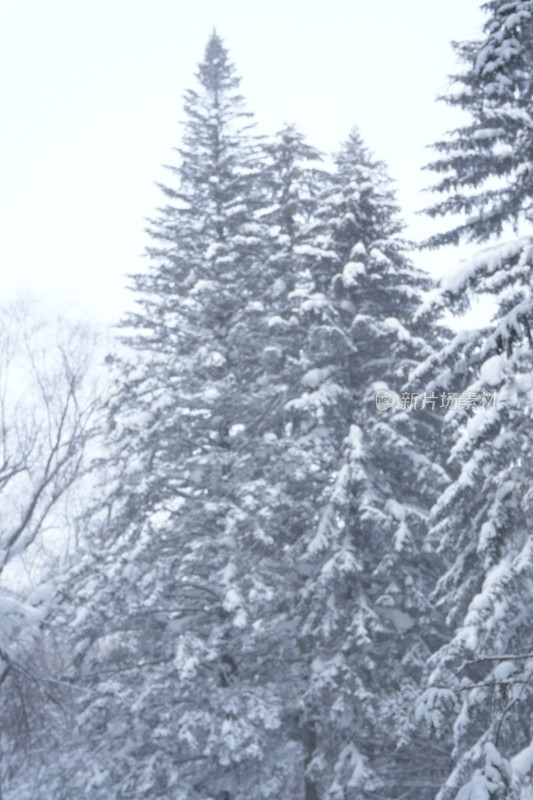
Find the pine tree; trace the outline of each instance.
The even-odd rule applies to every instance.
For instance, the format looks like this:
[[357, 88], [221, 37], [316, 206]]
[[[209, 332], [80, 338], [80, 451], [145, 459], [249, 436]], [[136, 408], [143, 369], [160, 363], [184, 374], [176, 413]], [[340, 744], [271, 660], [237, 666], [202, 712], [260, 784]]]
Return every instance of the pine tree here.
[[419, 797], [430, 797], [435, 780], [420, 759], [407, 713], [433, 644], [435, 619], [426, 598], [435, 567], [422, 549], [425, 514], [445, 476], [435, 459], [436, 414], [399, 410], [383, 416], [376, 408], [376, 391], [400, 393], [415, 363], [430, 350], [431, 330], [423, 324], [415, 327], [411, 321], [430, 280], [408, 262], [397, 205], [384, 165], [373, 157], [354, 130], [336, 158], [336, 170], [314, 216], [310, 289], [302, 296], [301, 315], [310, 317], [302, 395], [291, 404], [301, 429], [317, 439], [315, 462], [326, 474], [314, 524], [296, 544], [301, 573], [308, 573], [301, 590], [297, 613], [301, 618], [299, 644], [307, 682], [300, 709], [306, 732], [307, 798], [397, 798], [413, 787]]
[[412, 320], [430, 280], [409, 263], [394, 195], [383, 165], [372, 157], [355, 131], [339, 154], [334, 176], [317, 170], [318, 155], [291, 126], [267, 144], [254, 137], [225, 47], [214, 33], [198, 73], [199, 89], [186, 95], [185, 133], [173, 187], [162, 187], [169, 201], [151, 227], [150, 269], [133, 279], [140, 310], [127, 319], [126, 354], [116, 360], [117, 386], [110, 413], [110, 463], [90, 533], [97, 545], [66, 578], [56, 622], [69, 631], [65, 643], [74, 650], [74, 664], [66, 678], [78, 689], [77, 728], [33, 778], [17, 785], [17, 800], [88, 798], [95, 800], [150, 797], [207, 800], [298, 798], [400, 798], [414, 782], [418, 797], [429, 798], [443, 766], [435, 752], [431, 776], [417, 753], [419, 743], [407, 712], [434, 642], [435, 615], [426, 598], [437, 560], [422, 550], [425, 512], [445, 476], [436, 459], [437, 415], [400, 408], [386, 416], [375, 409], [376, 390], [400, 392], [418, 359], [430, 356], [433, 326]]
[[[120, 573], [122, 606], [118, 617], [134, 622], [133, 656], [146, 651], [159, 666], [139, 676], [145, 694], [134, 717], [140, 731], [144, 716], [151, 715], [148, 730], [139, 735], [133, 771], [126, 757], [122, 766], [130, 796], [233, 796], [247, 794], [261, 773], [265, 751], [277, 752], [276, 737], [281, 709], [254, 657], [246, 652], [247, 630], [253, 618], [248, 599], [264, 602], [265, 589], [256, 568], [262, 550], [269, 546], [270, 536], [262, 510], [269, 488], [263, 477], [269, 444], [254, 448], [279, 405], [278, 386], [262, 377], [261, 361], [267, 325], [264, 303], [271, 284], [262, 241], [264, 227], [257, 216], [263, 204], [258, 184], [258, 140], [251, 135], [250, 120], [237, 93], [238, 81], [218, 35], [212, 35], [198, 73], [200, 91], [186, 93], [186, 123], [176, 190], [166, 189], [171, 202], [154, 231], [164, 245], [151, 253], [156, 267], [135, 280], [143, 308], [131, 322], [134, 332], [129, 343], [143, 354], [140, 368], [129, 375], [124, 389], [131, 395], [132, 426], [122, 405], [117, 416], [139, 458], [140, 493], [127, 484], [126, 513], [134, 496], [136, 518], [126, 531], [137, 540], [127, 559], [134, 576], [129, 586]], [[279, 790], [283, 770], [270, 779]], [[132, 601], [140, 617], [132, 616]]]
[[[528, 709], [533, 661], [528, 620], [532, 581], [529, 489], [531, 428], [531, 276], [533, 249], [530, 235], [484, 249], [446, 276], [427, 310], [433, 315], [444, 307], [463, 313], [473, 298], [491, 294], [496, 304], [493, 319], [483, 330], [460, 332], [435, 356], [420, 367], [417, 374], [448, 393], [450, 400], [448, 418], [455, 442], [448, 459], [454, 479], [432, 510], [430, 539], [447, 564], [432, 598], [446, 612], [449, 631], [446, 641], [431, 658], [432, 673], [418, 712], [439, 734], [453, 736], [454, 769], [439, 793], [438, 798], [515, 798], [530, 774], [531, 729]], [[488, 15], [482, 42], [458, 45], [459, 54], [466, 58], [469, 68], [459, 79], [464, 89], [453, 101], [470, 114], [471, 123], [455, 133], [453, 141], [437, 145], [446, 156], [430, 168], [448, 172], [438, 188], [450, 194], [446, 200], [429, 210], [431, 214], [464, 213], [471, 215], [449, 232], [432, 238], [430, 245], [459, 241], [462, 237], [481, 242], [501, 234], [506, 223], [518, 224], [530, 216], [529, 120], [531, 97], [531, 2], [492, 2], [483, 6]]]
[[290, 127], [269, 147], [254, 137], [237, 91], [238, 82], [219, 37], [213, 34], [198, 74], [201, 89], [186, 94], [186, 126], [176, 187], [164, 190], [170, 202], [152, 226], [151, 269], [133, 279], [141, 310], [128, 319], [130, 356], [117, 360], [118, 386], [112, 409], [112, 481], [97, 519], [109, 541], [70, 573], [62, 609], [77, 653], [71, 679], [91, 692], [80, 697], [77, 741], [41, 773], [59, 797], [134, 797], [219, 798], [278, 797], [282, 792], [297, 793], [303, 772], [301, 748], [293, 718], [298, 682], [292, 680], [295, 624], [289, 604], [297, 577], [286, 554], [313, 514], [313, 480], [308, 453], [290, 433], [286, 406], [299, 370], [299, 337], [290, 297], [301, 265], [295, 253], [300, 228], [309, 214], [317, 153]]
[[493, 0], [482, 6], [487, 15], [483, 40], [455, 44], [456, 53], [466, 69], [451, 78], [458, 88], [443, 98], [450, 105], [466, 112], [470, 122], [451, 132], [448, 138], [434, 145], [441, 156], [428, 167], [443, 176], [434, 189], [447, 195], [445, 199], [430, 207], [428, 212], [432, 217], [454, 214], [460, 215], [460, 219], [451, 230], [433, 236], [429, 241], [430, 246], [466, 241], [484, 241], [503, 232], [506, 224], [518, 225], [523, 220], [531, 220], [532, 171], [531, 164], [533, 118], [533, 80], [532, 76], [533, 54], [533, 3], [529, 0]]
[[[449, 470], [455, 478], [432, 510], [430, 539], [447, 564], [432, 597], [447, 614], [448, 640], [432, 657], [432, 675], [419, 712], [439, 734], [453, 729], [456, 767], [438, 798], [475, 798], [482, 787], [487, 797], [514, 798], [510, 785], [523, 780], [525, 757], [516, 754], [529, 746], [531, 734], [528, 709], [529, 686], [533, 660], [525, 656], [533, 650], [528, 620], [533, 581], [530, 524], [530, 505], [531, 383], [532, 353], [527, 331], [527, 318], [521, 322], [520, 308], [529, 306], [532, 242], [525, 238], [483, 251], [442, 281], [440, 303], [460, 309], [471, 295], [492, 293], [497, 303], [492, 323], [481, 331], [460, 332], [440, 353], [419, 368], [418, 375], [431, 378], [430, 386], [446, 392], [449, 400], [448, 420], [455, 442], [449, 457]], [[496, 762], [499, 766], [498, 789], [492, 787]]]
[[268, 212], [265, 216], [271, 226], [272, 243], [269, 248], [270, 258], [281, 260], [280, 252], [287, 256], [292, 256], [298, 246], [305, 245], [308, 237], [307, 225], [316, 207], [316, 202], [321, 186], [329, 177], [325, 170], [319, 168], [318, 164], [322, 159], [322, 154], [306, 142], [304, 136], [292, 125], [286, 125], [272, 140], [265, 143], [264, 149], [267, 160], [262, 172], [262, 186], [265, 192]]

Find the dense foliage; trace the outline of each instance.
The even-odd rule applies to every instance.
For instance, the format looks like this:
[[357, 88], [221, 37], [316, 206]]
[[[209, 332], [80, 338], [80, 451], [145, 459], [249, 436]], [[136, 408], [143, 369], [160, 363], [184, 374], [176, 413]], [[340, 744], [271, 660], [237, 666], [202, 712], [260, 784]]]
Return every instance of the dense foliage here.
[[[56, 603], [18, 638], [34, 659], [55, 657], [57, 690], [35, 703], [42, 712], [27, 718], [38, 734], [27, 752], [4, 724], [2, 746], [11, 761], [1, 789], [15, 800], [139, 800], [146, 797], [179, 800], [403, 800], [509, 800], [523, 797], [533, 766], [530, 719], [533, 645], [528, 619], [533, 587], [530, 515], [531, 367], [531, 236], [496, 243], [448, 274], [437, 287], [412, 263], [390, 178], [354, 128], [327, 168], [320, 153], [290, 124], [273, 137], [260, 137], [239, 90], [239, 80], [222, 40], [213, 33], [198, 69], [196, 88], [185, 94], [183, 138], [163, 192], [166, 203], [150, 223], [149, 267], [131, 278], [137, 307], [123, 322], [120, 348], [109, 358], [112, 388], [107, 403], [106, 451], [95, 460], [83, 540], [73, 565], [57, 582]], [[455, 46], [465, 67], [447, 100], [470, 114], [470, 121], [437, 145], [440, 201], [429, 209], [431, 216], [454, 215], [454, 228], [429, 240], [430, 247], [467, 240], [483, 242], [529, 219], [531, 48], [531, 1], [488, 2], [484, 40]], [[483, 329], [451, 333], [435, 321], [449, 308], [463, 314], [474, 298], [489, 294], [496, 300], [493, 321]], [[32, 671], [34, 695], [49, 685]], [[17, 674], [30, 669], [22, 650]]]
[[455, 438], [449, 460], [454, 479], [433, 508], [428, 536], [448, 563], [433, 593], [434, 602], [446, 612], [449, 638], [431, 657], [432, 674], [418, 711], [437, 732], [454, 731], [454, 768], [439, 794], [439, 799], [516, 798], [525, 796], [532, 769], [531, 686], [533, 667], [530, 616], [533, 581], [533, 556], [531, 534], [531, 411], [532, 393], [531, 280], [533, 265], [533, 239], [527, 233], [531, 200], [531, 116], [533, 2], [495, 2], [484, 5], [487, 17], [482, 41], [457, 45], [467, 70], [455, 79], [461, 88], [448, 99], [468, 113], [470, 123], [436, 146], [443, 155], [430, 167], [445, 175], [437, 188], [447, 196], [429, 211], [433, 214], [465, 214], [449, 232], [433, 237], [430, 245], [467, 238], [482, 243], [520, 225], [522, 236], [484, 249], [449, 274], [421, 313], [432, 313], [444, 306], [464, 311], [477, 297], [493, 297], [493, 318], [484, 329], [458, 333], [447, 346], [420, 366], [417, 373], [445, 391], [463, 391], [466, 397], [485, 396], [488, 401], [483, 413], [475, 413], [467, 401], [447, 415]]

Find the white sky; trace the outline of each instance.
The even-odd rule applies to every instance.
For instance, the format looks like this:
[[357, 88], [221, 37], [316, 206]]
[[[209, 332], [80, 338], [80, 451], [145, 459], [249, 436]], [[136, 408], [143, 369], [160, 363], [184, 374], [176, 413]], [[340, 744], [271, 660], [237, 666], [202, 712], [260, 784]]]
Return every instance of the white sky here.
[[[286, 122], [294, 122], [314, 145], [330, 153], [356, 124], [369, 147], [390, 166], [412, 239], [419, 239], [431, 232], [433, 223], [413, 214], [428, 202], [421, 190], [432, 178], [420, 171], [430, 154], [425, 148], [460, 120], [435, 97], [448, 87], [447, 75], [457, 67], [449, 42], [478, 37], [482, 22], [477, 0], [179, 0], [0, 0], [0, 259], [2, 282], [0, 298], [28, 289], [54, 300], [79, 304], [100, 320], [115, 322], [130, 301], [125, 274], [139, 270], [145, 241], [144, 221], [163, 200], [153, 182], [167, 178], [159, 165], [173, 161], [172, 148], [179, 144], [183, 90], [194, 85], [193, 76], [213, 26], [220, 32], [243, 79], [242, 90], [264, 133], [275, 132]], [[416, 261], [438, 274], [458, 261], [463, 252], [455, 250], [445, 255], [425, 254]]]

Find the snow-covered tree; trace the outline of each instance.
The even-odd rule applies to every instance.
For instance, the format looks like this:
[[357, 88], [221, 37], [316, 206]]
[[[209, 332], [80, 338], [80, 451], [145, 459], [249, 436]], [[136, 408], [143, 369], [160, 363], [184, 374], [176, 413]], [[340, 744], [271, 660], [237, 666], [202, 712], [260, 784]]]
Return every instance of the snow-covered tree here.
[[[533, 582], [530, 519], [531, 382], [532, 354], [531, 348], [533, 237], [526, 235], [485, 248], [447, 275], [423, 311], [434, 315], [444, 308], [464, 313], [473, 298], [492, 296], [495, 308], [491, 322], [481, 330], [460, 331], [439, 353], [418, 368], [418, 375], [449, 394], [448, 420], [455, 439], [448, 465], [454, 479], [432, 510], [430, 540], [447, 564], [432, 598], [446, 612], [449, 632], [445, 644], [432, 656], [430, 681], [419, 707], [419, 715], [441, 734], [453, 733], [454, 769], [438, 795], [439, 799], [512, 798], [520, 796], [520, 787], [531, 778], [531, 743], [533, 734], [530, 719], [533, 642], [528, 621]], [[467, 239], [482, 242], [501, 234], [507, 223], [525, 226], [530, 221], [531, 185], [531, 28], [533, 5], [529, 2], [492, 2], [483, 6], [488, 16], [483, 41], [457, 45], [468, 69], [457, 79], [463, 89], [450, 100], [470, 114], [470, 123], [438, 146], [444, 157], [430, 167], [446, 175], [437, 188], [449, 196], [430, 210], [430, 214], [466, 214], [450, 232], [432, 238], [430, 246]]]
[[89, 327], [62, 319], [55, 323], [47, 317], [36, 301], [20, 300], [2, 308], [0, 328], [0, 703], [2, 710], [0, 722], [0, 794], [28, 751], [41, 747], [44, 741], [43, 732], [53, 716], [60, 712], [62, 690], [60, 658], [41, 642], [41, 632], [46, 623], [55, 589], [57, 565], [63, 564], [68, 550], [72, 550], [73, 529], [69, 521], [76, 502], [76, 496], [86, 480], [97, 424], [99, 403], [91, 385], [92, 363], [96, 337]]
[[[475, 798], [481, 784], [486, 797], [514, 798], [512, 786], [526, 777], [530, 767], [521, 750], [530, 746], [532, 733], [529, 718], [533, 642], [528, 618], [533, 586], [530, 516], [532, 371], [533, 362], [525, 308], [529, 308], [533, 248], [530, 236], [482, 251], [444, 278], [428, 309], [434, 315], [440, 304], [461, 309], [471, 294], [491, 294], [497, 302], [493, 320], [485, 329], [459, 332], [440, 353], [418, 368], [419, 379], [429, 379], [429, 388], [445, 391], [449, 400], [448, 422], [456, 440], [449, 457], [449, 469], [455, 478], [432, 510], [430, 540], [447, 564], [432, 598], [446, 613], [449, 628], [448, 641], [431, 657], [432, 675], [418, 712], [441, 734], [454, 727], [456, 768], [438, 798]], [[495, 761], [505, 765], [496, 790], [492, 785]]]
[[265, 195], [267, 210], [264, 217], [272, 227], [271, 237], [272, 243], [269, 248], [271, 262], [274, 259], [281, 260], [280, 253], [292, 256], [296, 248], [307, 243], [308, 233], [307, 225], [316, 207], [317, 196], [330, 176], [324, 169], [319, 168], [318, 164], [322, 159], [322, 154], [306, 142], [304, 136], [292, 125], [287, 125], [274, 137], [263, 145], [266, 157], [261, 177], [261, 182]]
[[[128, 374], [116, 419], [128, 476], [122, 509], [113, 519], [118, 538], [99, 574], [98, 606], [94, 608], [95, 570], [91, 565], [76, 583], [77, 604], [92, 610], [81, 628], [79, 677], [94, 678], [98, 702], [89, 701], [79, 717], [84, 744], [89, 750], [91, 797], [112, 785], [132, 796], [180, 794], [189, 797], [275, 797], [282, 791], [308, 799], [378, 792], [396, 798], [418, 769], [417, 792], [428, 797], [435, 780], [416, 756], [411, 724], [403, 719], [431, 648], [433, 618], [424, 593], [435, 568], [419, 549], [425, 510], [443, 476], [432, 448], [436, 419], [422, 415], [417, 425], [406, 411], [391, 425], [374, 409], [376, 389], [400, 389], [421, 354], [429, 355], [427, 326], [408, 330], [427, 280], [407, 262], [396, 205], [382, 164], [373, 159], [354, 132], [338, 159], [338, 167], [315, 210], [308, 189], [314, 156], [295, 135], [286, 136], [270, 154], [264, 180], [271, 186], [275, 171], [304, 203], [287, 215], [287, 190], [272, 191], [266, 208], [254, 194], [250, 202], [255, 240], [235, 258], [209, 269], [198, 300], [194, 281], [181, 296], [160, 299], [171, 320], [151, 347], [139, 334], [141, 321], [157, 319], [158, 294], [150, 292], [150, 315], [136, 317], [132, 342], [142, 359]], [[227, 271], [237, 288], [221, 329], [216, 310]], [[164, 270], [179, 269], [180, 214], [177, 208], [173, 249], [163, 259]], [[311, 162], [298, 184], [285, 166], [292, 150], [292, 160]], [[212, 341], [218, 358], [205, 369], [205, 342]], [[86, 769], [73, 772], [77, 792], [87, 780]], [[94, 763], [103, 731], [111, 746]], [[208, 236], [197, 262], [214, 249]], [[393, 669], [398, 659], [408, 665], [406, 675]], [[145, 301], [149, 278], [142, 277], [141, 293]], [[256, 283], [246, 280], [254, 270], [261, 270]]]
[[[425, 516], [446, 476], [435, 457], [439, 418], [435, 411], [399, 407], [399, 395], [414, 365], [431, 352], [430, 339], [439, 333], [424, 324], [413, 325], [413, 317], [430, 282], [408, 259], [395, 197], [384, 165], [373, 157], [354, 130], [336, 158], [336, 169], [313, 217], [314, 240], [310, 250], [310, 285], [301, 290], [301, 314], [308, 331], [301, 396], [291, 403], [296, 425], [315, 441], [315, 469], [326, 472], [314, 523], [295, 544], [295, 559], [304, 578], [297, 609], [301, 622], [298, 639], [306, 684], [299, 709], [306, 726], [307, 798], [394, 798], [415, 790], [417, 797], [431, 797], [442, 770], [441, 759], [432, 752], [432, 770], [415, 740], [409, 709], [438, 629], [426, 594], [437, 569], [423, 549]], [[376, 392], [398, 398], [396, 409], [381, 413], [376, 407]]]
[[69, 574], [59, 615], [69, 629], [76, 662], [69, 677], [80, 689], [77, 735], [57, 759], [49, 759], [28, 791], [35, 799], [52, 787], [57, 797], [118, 797], [233, 798], [299, 796], [303, 765], [292, 697], [299, 687], [290, 681], [295, 648], [290, 603], [297, 578], [284, 554], [313, 516], [314, 487], [309, 479], [309, 459], [299, 442], [290, 440], [286, 407], [299, 372], [298, 325], [289, 296], [297, 283], [299, 228], [309, 215], [317, 153], [290, 127], [271, 146], [255, 139], [238, 91], [238, 81], [219, 36], [212, 35], [198, 73], [199, 89], [186, 95], [185, 131], [174, 188], [164, 188], [169, 204], [150, 228], [154, 239], [149, 270], [133, 279], [140, 310], [127, 320], [130, 355], [116, 360], [117, 388], [111, 415], [112, 480], [97, 518], [98, 549]]
[[441, 334], [425, 319], [413, 321], [430, 280], [409, 262], [394, 194], [385, 170], [354, 131], [337, 157], [333, 176], [318, 169], [319, 155], [291, 125], [270, 142], [255, 138], [227, 52], [217, 33], [212, 35], [198, 73], [198, 89], [186, 94], [184, 136], [171, 186], [162, 187], [169, 202], [151, 226], [150, 267], [132, 280], [139, 310], [126, 319], [123, 354], [115, 359], [116, 389], [110, 404], [109, 457], [83, 557], [62, 583], [62, 601], [54, 620], [74, 658], [63, 679], [74, 687], [76, 724], [29, 778], [16, 784], [16, 800], [122, 799], [229, 800], [399, 798], [412, 789], [424, 800], [440, 782], [444, 764], [439, 749], [427, 745], [423, 758], [409, 711], [428, 657], [440, 640], [440, 620], [428, 600], [428, 587], [434, 583], [439, 557], [423, 550], [425, 517], [446, 475], [438, 463], [439, 417], [431, 408], [376, 410], [376, 391], [398, 398], [415, 364], [432, 356], [431, 340]]
[[533, 143], [533, 3], [529, 0], [492, 0], [481, 7], [487, 14], [482, 40], [455, 44], [455, 49], [465, 69], [453, 77], [453, 90], [443, 98], [447, 103], [466, 112], [469, 118], [466, 124], [450, 133], [448, 138], [435, 144], [440, 157], [428, 166], [442, 176], [435, 188], [447, 196], [429, 208], [429, 215], [437, 217], [451, 214], [460, 215], [453, 228], [430, 238], [429, 244], [433, 246], [458, 242], [463, 239], [470, 241], [483, 241], [502, 233], [507, 222], [515, 226], [524, 220], [531, 220], [533, 177], [531, 158]]

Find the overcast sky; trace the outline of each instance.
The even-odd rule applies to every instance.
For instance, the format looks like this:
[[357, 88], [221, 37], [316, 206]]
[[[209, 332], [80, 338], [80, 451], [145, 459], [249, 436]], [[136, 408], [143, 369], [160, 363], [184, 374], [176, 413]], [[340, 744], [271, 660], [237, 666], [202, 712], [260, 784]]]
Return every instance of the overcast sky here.
[[[428, 202], [420, 191], [432, 178], [420, 170], [430, 154], [426, 148], [460, 120], [443, 104], [434, 102], [457, 65], [449, 41], [478, 37], [483, 19], [476, 0], [190, 0], [0, 0], [0, 262], [2, 266], [1, 299], [25, 289], [84, 306], [95, 318], [114, 322], [129, 302], [125, 275], [140, 268], [145, 239], [144, 222], [162, 200], [153, 183], [165, 177], [160, 165], [173, 161], [172, 148], [179, 143], [183, 90], [194, 85], [194, 73], [213, 26], [221, 34], [242, 78], [242, 90], [264, 133], [275, 132], [286, 122], [296, 123], [312, 144], [327, 152], [334, 151], [355, 123], [371, 149], [390, 166], [412, 239], [420, 239], [430, 232], [432, 223], [413, 214]], [[439, 274], [463, 255], [457, 250], [443, 256], [424, 255], [416, 261]]]

